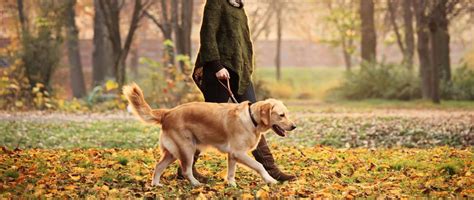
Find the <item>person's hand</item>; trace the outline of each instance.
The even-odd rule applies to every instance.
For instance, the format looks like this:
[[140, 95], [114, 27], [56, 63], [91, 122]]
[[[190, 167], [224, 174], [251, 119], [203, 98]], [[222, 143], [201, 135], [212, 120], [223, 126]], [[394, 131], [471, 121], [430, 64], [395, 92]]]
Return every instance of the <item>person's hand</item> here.
[[219, 79], [230, 79], [230, 75], [227, 69], [225, 68], [223, 68], [216, 73], [216, 77]]

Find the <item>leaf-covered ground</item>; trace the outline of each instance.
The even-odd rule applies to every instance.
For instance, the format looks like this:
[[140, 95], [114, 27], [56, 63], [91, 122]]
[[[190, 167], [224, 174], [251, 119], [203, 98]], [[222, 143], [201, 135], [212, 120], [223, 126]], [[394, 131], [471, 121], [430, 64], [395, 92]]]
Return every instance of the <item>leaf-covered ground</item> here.
[[273, 145], [272, 148], [281, 167], [298, 175], [298, 181], [269, 186], [265, 185], [260, 177], [253, 172], [242, 167], [238, 168], [236, 177], [238, 186], [234, 188], [226, 185], [224, 180], [226, 169], [225, 157], [215, 152], [205, 153], [197, 164], [198, 169], [210, 179], [206, 186], [193, 188], [186, 180], [175, 180], [176, 163], [167, 169], [162, 180], [164, 187], [150, 187], [152, 170], [156, 161], [160, 156], [159, 152], [153, 149], [135, 150], [104, 149], [46, 150], [35, 149], [15, 151], [3, 150], [0, 154], [0, 197], [63, 197], [82, 198], [90, 196], [103, 197], [188, 197], [192, 196], [221, 197], [278, 197], [282, 196], [303, 197], [409, 197], [417, 196], [434, 197], [474, 197], [474, 155], [472, 149], [464, 150], [442, 147], [427, 150], [417, 149], [379, 149], [375, 150], [359, 149], [336, 149], [328, 147], [296, 148], [284, 147]]
[[268, 186], [252, 171], [239, 167], [236, 176], [238, 187], [229, 187], [225, 185], [226, 160], [224, 156], [214, 151], [203, 154], [196, 166], [211, 180], [203, 187], [193, 188], [184, 180], [175, 180], [176, 163], [167, 169], [162, 180], [165, 186], [153, 188], [149, 185], [153, 168], [160, 155], [157, 147], [160, 129], [142, 124], [126, 113], [97, 114], [84, 114], [31, 112], [17, 113], [0, 112], [0, 177], [0, 198], [69, 197], [75, 198], [92, 197], [120, 197], [124, 198], [143, 197], [239, 197], [243, 198], [264, 197], [411, 197], [415, 196], [432, 197], [474, 197], [474, 110], [470, 109], [378, 108], [351, 109], [301, 105], [289, 107], [299, 127], [286, 138], [281, 138], [270, 132], [268, 136], [272, 150], [279, 164], [284, 170], [298, 175], [298, 181]]

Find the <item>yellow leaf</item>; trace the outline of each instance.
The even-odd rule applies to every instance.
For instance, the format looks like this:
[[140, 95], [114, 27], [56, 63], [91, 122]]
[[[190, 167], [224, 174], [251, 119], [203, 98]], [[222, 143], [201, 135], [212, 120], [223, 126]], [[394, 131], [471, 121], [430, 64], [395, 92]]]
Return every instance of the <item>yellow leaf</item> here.
[[77, 173], [81, 173], [85, 172], [85, 169], [80, 167], [74, 167], [72, 171]]
[[112, 195], [120, 193], [119, 192], [119, 190], [114, 188], [115, 189], [112, 189], [108, 191], [110, 195], [111, 194]]
[[77, 181], [81, 178], [81, 176], [76, 174], [77, 175], [73, 175], [69, 174], [69, 176], [72, 180]]
[[337, 183], [335, 184], [334, 185], [333, 183], [332, 188], [339, 190], [343, 190], [345, 188], [343, 186]]
[[134, 178], [134, 179], [138, 181], [140, 181], [144, 179], [142, 176], [136, 175], [132, 177]]
[[75, 190], [76, 188], [76, 186], [74, 185], [70, 185], [63, 187], [67, 190]]
[[118, 88], [118, 83], [116, 83], [116, 82], [112, 80], [108, 80], [105, 85], [106, 91], [108, 91]]
[[196, 200], [207, 200], [207, 198], [204, 194], [200, 192], [198, 196], [197, 195]]
[[44, 194], [45, 191], [42, 189], [37, 189], [34, 194], [36, 196], [42, 196], [40, 195]]
[[104, 184], [101, 188], [101, 190], [105, 191], [109, 191], [109, 187], [105, 185]]
[[252, 195], [248, 193], [244, 193], [244, 195], [243, 193], [241, 197], [243, 200], [247, 200], [252, 199], [253, 200], [254, 199], [253, 195]]
[[262, 199], [269, 199], [269, 195], [267, 191], [269, 191], [264, 189], [269, 189], [268, 186], [265, 186], [263, 187], [258, 191], [257, 192], [256, 194], [257, 198]]
[[15, 101], [15, 106], [18, 107], [22, 107], [23, 106], [23, 102], [19, 101]]
[[36, 83], [36, 87], [39, 88], [43, 88], [44, 86], [44, 84], [40, 83]]

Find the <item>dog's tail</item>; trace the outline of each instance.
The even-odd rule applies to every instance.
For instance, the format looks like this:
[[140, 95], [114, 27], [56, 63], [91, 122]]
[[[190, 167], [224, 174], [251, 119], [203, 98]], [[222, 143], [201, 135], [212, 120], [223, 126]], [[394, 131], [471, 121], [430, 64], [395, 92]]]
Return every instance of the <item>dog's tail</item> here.
[[149, 123], [160, 124], [162, 120], [163, 115], [169, 110], [167, 109], [152, 109], [146, 101], [145, 102], [144, 96], [142, 91], [138, 85], [134, 83], [123, 87], [123, 94], [127, 99], [129, 103], [128, 107], [132, 112], [137, 117], [144, 122]]

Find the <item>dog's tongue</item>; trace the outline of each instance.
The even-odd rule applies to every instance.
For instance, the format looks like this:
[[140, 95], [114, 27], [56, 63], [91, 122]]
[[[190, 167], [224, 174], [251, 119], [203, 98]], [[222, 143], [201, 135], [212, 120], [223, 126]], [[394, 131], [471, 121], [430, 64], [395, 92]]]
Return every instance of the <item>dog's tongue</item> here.
[[278, 126], [277, 125], [273, 125], [272, 128], [273, 131], [278, 135], [282, 137], [285, 137], [286, 136], [285, 131]]

